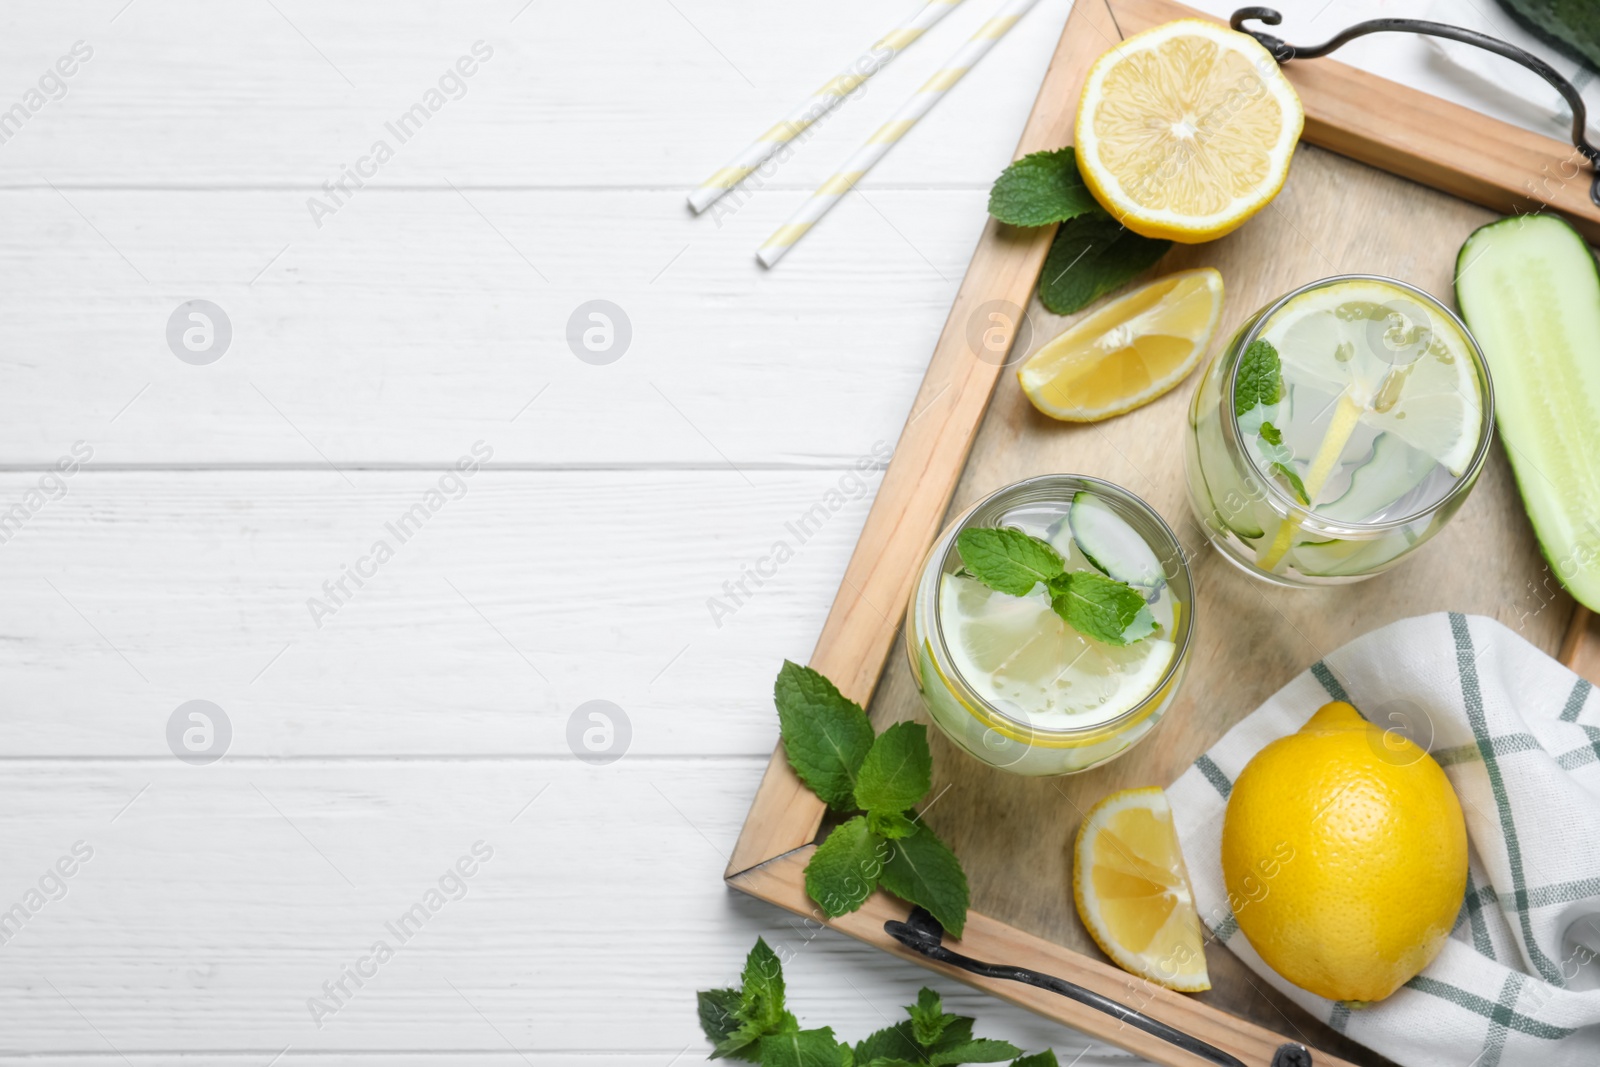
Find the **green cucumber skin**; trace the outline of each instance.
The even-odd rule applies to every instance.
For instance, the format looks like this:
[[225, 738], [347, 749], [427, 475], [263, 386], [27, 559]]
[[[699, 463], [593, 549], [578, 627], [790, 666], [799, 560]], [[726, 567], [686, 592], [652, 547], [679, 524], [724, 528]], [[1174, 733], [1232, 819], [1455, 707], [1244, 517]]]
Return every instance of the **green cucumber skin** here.
[[[1538, 462], [1548, 456], [1553, 427], [1524, 424], [1533, 421], [1521, 407], [1540, 398], [1541, 382], [1526, 380], [1525, 372], [1538, 357], [1520, 342], [1536, 341], [1547, 328], [1578, 358], [1573, 366], [1553, 368], [1566, 374], [1566, 387], [1552, 390], [1567, 399], [1567, 410], [1578, 409], [1580, 426], [1565, 428], [1566, 440], [1582, 450], [1581, 433], [1595, 434], [1600, 423], [1600, 266], [1582, 236], [1562, 219], [1552, 215], [1513, 216], [1478, 228], [1464, 243], [1456, 261], [1456, 301], [1489, 366], [1496, 393], [1496, 421], [1531, 524], [1550, 569], [1574, 597], [1590, 609], [1600, 611], [1600, 488], [1600, 451], [1573, 458], [1579, 478], [1555, 483]], [[1525, 335], [1506, 336], [1497, 303], [1509, 301], [1520, 283], [1527, 282], [1529, 303], [1545, 301], [1550, 312]], [[1480, 265], [1480, 257], [1525, 255], [1512, 276], [1502, 273], [1494, 283]], [[1558, 284], [1541, 287], [1527, 275], [1547, 259], [1559, 268], [1547, 272]], [[1563, 290], [1579, 289], [1583, 306], [1557, 306]], [[1587, 320], [1565, 336], [1556, 318]], [[1537, 245], [1539, 254], [1528, 255], [1530, 241]]]
[[1523, 28], [1560, 51], [1600, 72], [1600, 9], [1593, 0], [1499, 0], [1500, 6]]

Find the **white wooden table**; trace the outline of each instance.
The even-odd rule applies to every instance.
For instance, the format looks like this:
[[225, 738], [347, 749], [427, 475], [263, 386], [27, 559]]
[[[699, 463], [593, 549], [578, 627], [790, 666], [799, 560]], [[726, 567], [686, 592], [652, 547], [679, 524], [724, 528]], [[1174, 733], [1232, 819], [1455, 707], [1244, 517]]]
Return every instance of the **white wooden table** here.
[[[4, 294], [0, 434], [0, 858], [0, 1061], [36, 1064], [468, 1064], [669, 1063], [703, 1058], [692, 992], [731, 980], [757, 934], [787, 953], [792, 1008], [853, 1040], [897, 1017], [926, 974], [726, 891], [718, 878], [777, 732], [768, 694], [779, 660], [809, 652], [982, 221], [987, 185], [1008, 159], [1070, 2], [1047, 0], [774, 272], [754, 265], [754, 247], [989, 11], [973, 0], [824, 123], [793, 160], [713, 216], [689, 217], [683, 192], [905, 12], [900, 0], [754, 4], [746, 0], [406, 0], [88, 0], [7, 7], [0, 45], [0, 289]], [[987, 1033], [1074, 1058], [1086, 1040], [941, 980], [935, 983]], [[569, 316], [593, 299], [623, 310], [632, 338], [612, 363], [584, 362], [567, 342]], [[828, 523], [736, 604], [726, 591], [833, 488], [847, 498]], [[570, 723], [593, 700], [612, 701], [629, 725], [606, 766], [575, 758]], [[193, 700], [213, 703], [210, 764], [174, 756]], [[1420, 14], [1424, 6], [1370, 0], [1356, 8]], [[210, 331], [181, 304], [209, 300]], [[387, 124], [422, 113], [403, 140]], [[1117, 1059], [1102, 1045], [1079, 1062]]]

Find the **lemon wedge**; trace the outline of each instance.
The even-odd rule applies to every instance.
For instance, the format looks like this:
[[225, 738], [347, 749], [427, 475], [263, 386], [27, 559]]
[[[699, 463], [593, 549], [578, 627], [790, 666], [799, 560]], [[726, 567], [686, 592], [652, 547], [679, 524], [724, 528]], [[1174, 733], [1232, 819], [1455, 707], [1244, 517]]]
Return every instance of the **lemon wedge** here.
[[1211, 240], [1232, 231], [1264, 207], [1282, 188], [1305, 118], [1300, 100], [1268, 51], [1250, 36], [1207, 21], [1183, 18], [1140, 33], [1118, 44], [1094, 63], [1087, 77], [1076, 120], [1075, 153], [1086, 185], [1101, 204], [1128, 229], [1145, 236], [1192, 244]]
[[1077, 835], [1074, 856], [1073, 891], [1078, 914], [1097, 945], [1122, 969], [1178, 992], [1199, 992], [1210, 988], [1199, 922], [1169, 806], [1162, 789], [1148, 787], [1119, 791], [1103, 799], [1086, 815]]
[[1207, 268], [1172, 273], [1145, 285], [1085, 317], [1036, 351], [1017, 370], [1023, 393], [1041, 413], [1063, 421], [1092, 422], [1127, 412], [1164, 394], [1190, 374], [1207, 349], [1220, 318], [1223, 301], [1223, 279], [1215, 269]]

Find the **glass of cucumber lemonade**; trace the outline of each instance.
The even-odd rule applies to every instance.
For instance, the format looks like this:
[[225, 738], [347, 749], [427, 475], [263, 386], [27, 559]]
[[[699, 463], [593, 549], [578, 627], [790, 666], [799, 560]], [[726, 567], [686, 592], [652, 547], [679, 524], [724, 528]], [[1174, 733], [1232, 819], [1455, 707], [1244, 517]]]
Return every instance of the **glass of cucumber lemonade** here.
[[1493, 391], [1484, 358], [1469, 332], [1453, 313], [1428, 294], [1403, 282], [1375, 276], [1349, 275], [1315, 281], [1276, 300], [1249, 318], [1208, 369], [1192, 403], [1186, 453], [1188, 489], [1195, 514], [1222, 555], [1254, 575], [1283, 585], [1310, 586], [1359, 581], [1392, 566], [1441, 528], [1465, 500], [1485, 461], [1493, 427]]
[[[1036, 477], [999, 490], [960, 514], [934, 542], [912, 591], [904, 632], [912, 669], [933, 722], [960, 747], [988, 764], [1024, 775], [1058, 775], [1085, 770], [1115, 758], [1145, 736], [1172, 703], [1183, 675], [1194, 618], [1192, 588], [1185, 553], [1165, 521], [1142, 500], [1111, 483], [1085, 476], [1059, 474]], [[1005, 576], [1018, 579], [1005, 592], [974, 576], [983, 572], [970, 540], [981, 534], [1021, 542], [1022, 563]]]

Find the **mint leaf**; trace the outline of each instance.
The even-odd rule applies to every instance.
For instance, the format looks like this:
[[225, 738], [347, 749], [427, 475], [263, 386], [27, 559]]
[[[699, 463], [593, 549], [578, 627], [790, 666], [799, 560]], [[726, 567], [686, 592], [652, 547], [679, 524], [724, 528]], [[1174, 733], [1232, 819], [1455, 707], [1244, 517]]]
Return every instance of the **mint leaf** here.
[[867, 816], [868, 823], [873, 832], [892, 840], [903, 838], [916, 832], [917, 824], [903, 812], [870, 811]]
[[[1270, 342], [1259, 338], [1247, 347], [1235, 372], [1234, 389], [1234, 408], [1236, 417], [1242, 417], [1258, 405], [1266, 406], [1276, 404], [1282, 397], [1282, 378], [1279, 354]], [[1281, 434], [1278, 441], [1267, 438], [1273, 445], [1281, 442]]]
[[865, 816], [857, 816], [834, 828], [812, 856], [804, 871], [807, 893], [830, 919], [857, 910], [876, 887], [889, 848], [881, 837], [871, 829]]
[[1101, 211], [1100, 207], [1086, 187], [1079, 172], [1073, 147], [1033, 153], [1009, 165], [991, 188], [988, 205], [989, 214], [1002, 222], [1017, 226], [1036, 227], [1067, 220], [1090, 211]]
[[841, 1045], [835, 1038], [830, 1027], [772, 1035], [763, 1038], [760, 1045], [760, 1063], [765, 1067], [843, 1067], [845, 1061]]
[[1100, 297], [1117, 289], [1157, 262], [1171, 246], [1171, 241], [1149, 239], [1127, 230], [1103, 211], [1081, 215], [1063, 223], [1058, 231], [1047, 257], [1040, 279], [1040, 298], [1046, 308], [1056, 314], [1069, 314], [1082, 309]]
[[1119, 646], [1129, 643], [1126, 634], [1146, 604], [1145, 597], [1128, 585], [1093, 571], [1081, 571], [1062, 575], [1051, 583], [1052, 608], [1070, 625], [1080, 633], [1108, 644]]
[[1304, 505], [1309, 506], [1310, 502], [1306, 487], [1300, 475], [1290, 466], [1281, 462], [1273, 462], [1271, 470], [1286, 481], [1299, 501]]
[[858, 806], [870, 812], [900, 813], [923, 799], [931, 787], [931, 758], [925, 725], [913, 722], [900, 722], [892, 725], [878, 735], [858, 771], [854, 795]]
[[1280, 446], [1282, 442], [1282, 434], [1274, 424], [1268, 421], [1264, 421], [1259, 428], [1259, 436], [1269, 444], [1275, 446]]
[[1038, 582], [1047, 582], [1063, 572], [1064, 564], [1058, 552], [1046, 542], [1017, 530], [989, 528], [968, 528], [957, 537], [957, 549], [967, 570], [978, 580], [992, 589], [1015, 596], [1025, 596]]
[[741, 978], [739, 1018], [760, 1028], [762, 1034], [796, 1026], [795, 1020], [785, 1009], [785, 989], [781, 961], [762, 938], [758, 938], [748, 955]]
[[1154, 633], [1159, 627], [1151, 611], [1147, 607], [1142, 608], [1122, 634], [1124, 644], [1132, 644]]
[[881, 887], [909, 902], [922, 906], [952, 935], [959, 938], [964, 927], [970, 896], [966, 876], [953, 852], [924, 824], [914, 834], [891, 843], [891, 851], [880, 876]]
[[978, 1039], [961, 1044], [929, 1050], [927, 1061], [930, 1067], [949, 1067], [954, 1064], [999, 1062], [1012, 1059], [1021, 1055], [1022, 1050], [1004, 1040]]
[[932, 988], [924, 987], [919, 992], [917, 1003], [906, 1008], [911, 1020], [914, 1038], [920, 1045], [930, 1046], [939, 1040], [951, 1022], [959, 1017], [944, 1014], [941, 996]]
[[914, 1039], [911, 1022], [903, 1022], [878, 1030], [857, 1044], [854, 1050], [854, 1058], [858, 1066], [883, 1062], [895, 1062], [904, 1061], [917, 1062], [922, 1059], [922, 1051]]
[[1019, 1058], [1013, 1061], [1010, 1067], [1059, 1067], [1058, 1061], [1053, 1051], [1048, 1049], [1042, 1052]]
[[774, 693], [787, 758], [797, 775], [833, 809], [855, 810], [854, 790], [857, 771], [873, 745], [874, 733], [862, 707], [842, 696], [832, 682], [815, 670], [786, 661], [777, 678]]
[[697, 1003], [702, 1028], [714, 1046], [710, 1059], [726, 1057], [759, 1062], [759, 1042], [765, 1035], [798, 1029], [797, 1020], [784, 1008], [784, 987], [780, 960], [764, 941], [759, 938], [747, 957], [740, 990], [722, 989], [704, 991], [698, 994]]
[[713, 1045], [719, 1045], [739, 1029], [741, 1022], [737, 1015], [741, 1002], [740, 990], [726, 988], [699, 991], [696, 997], [700, 1026]]

